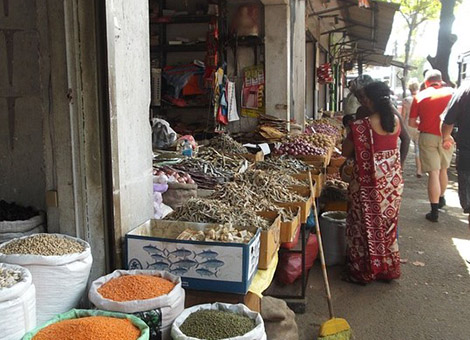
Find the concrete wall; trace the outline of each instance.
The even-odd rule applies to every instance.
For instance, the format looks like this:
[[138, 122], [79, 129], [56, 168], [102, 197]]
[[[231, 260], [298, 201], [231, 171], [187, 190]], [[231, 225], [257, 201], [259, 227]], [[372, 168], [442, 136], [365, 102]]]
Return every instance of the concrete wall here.
[[301, 0], [292, 3], [294, 7], [293, 14], [291, 17], [293, 19], [292, 46], [292, 90], [293, 108], [291, 112], [291, 118], [298, 124], [303, 127], [304, 123], [306, 99], [306, 35], [305, 30], [305, 1]]
[[43, 129], [44, 115], [40, 76], [41, 60], [40, 56], [41, 42], [38, 25], [36, 1], [18, 0], [9, 2], [8, 8], [0, 6], [0, 146], [0, 199], [16, 202], [23, 205], [31, 205], [40, 209], [45, 209], [45, 188], [46, 182], [44, 158]]
[[306, 111], [306, 116], [312, 118], [316, 112], [314, 86], [316, 81], [315, 76], [315, 43], [310, 42], [306, 44]]
[[150, 72], [148, 14], [148, 0], [129, 1], [125, 0], [106, 0], [107, 22], [109, 82], [110, 89], [110, 110], [113, 174], [114, 211], [115, 231], [117, 254], [121, 255], [121, 237], [127, 232], [149, 219], [153, 214], [152, 185], [152, 164], [151, 131], [149, 123], [150, 88]]

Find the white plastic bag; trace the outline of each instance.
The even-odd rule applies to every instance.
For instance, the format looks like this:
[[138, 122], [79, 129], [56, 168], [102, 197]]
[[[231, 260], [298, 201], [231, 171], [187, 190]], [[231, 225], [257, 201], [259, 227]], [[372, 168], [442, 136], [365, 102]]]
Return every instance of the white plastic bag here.
[[[165, 340], [170, 339], [171, 326], [176, 318], [184, 311], [185, 292], [181, 284], [181, 278], [167, 272], [152, 270], [115, 270], [114, 272], [96, 280], [91, 284], [88, 295], [89, 299], [98, 309], [117, 312], [128, 313], [132, 313], [142, 318], [142, 312], [155, 312], [160, 315], [161, 323], [152, 327], [149, 323], [151, 339], [161, 339]], [[104, 298], [99, 294], [98, 289], [105, 283], [115, 278], [126, 275], [139, 275], [137, 274], [158, 276], [173, 282], [176, 284], [170, 293], [162, 296], [150, 299], [120, 302]], [[144, 316], [143, 320], [146, 321]]]
[[[0, 246], [0, 262], [20, 265], [28, 269], [32, 276], [32, 281], [36, 289], [37, 324], [42, 324], [58, 314], [63, 313], [77, 306], [85, 291], [92, 263], [92, 257], [90, 247], [88, 243], [80, 239], [60, 234], [49, 234], [70, 239], [83, 245], [86, 249], [81, 253], [68, 254], [60, 256], [47, 256], [16, 254], [8, 255], [2, 253], [2, 247], [4, 247], [14, 240], [5, 243]], [[20, 238], [22, 239], [30, 236]]]
[[267, 340], [263, 319], [259, 313], [251, 311], [249, 308], [242, 304], [228, 304], [215, 302], [217, 303], [197, 305], [184, 310], [182, 314], [177, 318], [173, 324], [171, 334], [173, 340], [201, 340], [196, 338], [186, 336], [185, 334], [181, 332], [180, 327], [189, 315], [200, 310], [218, 310], [231, 312], [243, 315], [255, 320], [255, 328], [244, 335], [232, 338], [222, 339], [225, 340]]
[[29, 231], [22, 232], [16, 233], [17, 232], [11, 233], [0, 233], [0, 244], [9, 241], [13, 239], [40, 233], [44, 233], [45, 231], [44, 225], [40, 225], [36, 227]]
[[39, 214], [27, 220], [8, 221], [4, 221], [0, 222], [0, 233], [20, 233], [27, 232], [41, 225], [44, 225], [45, 218], [43, 213]]
[[14, 265], [0, 263], [0, 267], [21, 271], [22, 280], [9, 288], [0, 288], [0, 338], [3, 340], [16, 340], [21, 339], [24, 334], [32, 329], [36, 326], [36, 304], [35, 287], [32, 283], [32, 278], [30, 272], [25, 268]]

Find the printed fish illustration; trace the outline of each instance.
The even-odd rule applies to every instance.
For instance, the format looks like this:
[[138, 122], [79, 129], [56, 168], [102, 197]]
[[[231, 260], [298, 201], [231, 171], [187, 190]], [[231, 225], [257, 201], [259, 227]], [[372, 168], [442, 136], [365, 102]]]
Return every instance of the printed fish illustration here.
[[179, 249], [177, 248], [176, 250], [169, 253], [169, 255], [172, 255], [176, 257], [186, 257], [192, 254], [192, 252], [188, 250], [183, 248]]
[[213, 272], [209, 270], [201, 268], [199, 269], [197, 269], [196, 272], [201, 276], [213, 276], [217, 277], [217, 271]]
[[150, 264], [147, 261], [147, 267], [146, 269], [163, 270], [167, 270], [169, 268], [169, 264], [164, 262], [157, 262]]
[[156, 261], [166, 261], [167, 259], [167, 257], [158, 253], [156, 253], [149, 255]]
[[146, 245], [148, 246], [144, 246], [143, 249], [150, 254], [154, 254], [156, 253], [162, 254], [166, 253], [162, 250], [156, 247], [151, 245]]
[[194, 252], [194, 258], [198, 257], [197, 256], [207, 259], [212, 259], [216, 258], [219, 254], [217, 252], [209, 250], [206, 250], [199, 253]]
[[215, 259], [210, 259], [206, 261], [198, 264], [198, 266], [203, 266], [207, 268], [211, 268], [216, 269], [224, 265], [225, 264], [223, 261]]
[[184, 273], [187, 273], [188, 269], [186, 268], [180, 267], [176, 267], [178, 268], [172, 269], [170, 271], [171, 273], [176, 275], [180, 275], [179, 276], [186, 274]]
[[184, 259], [176, 262], [172, 262], [172, 266], [175, 265], [179, 267], [187, 268], [188, 269], [194, 266], [198, 265], [198, 262], [188, 259]]

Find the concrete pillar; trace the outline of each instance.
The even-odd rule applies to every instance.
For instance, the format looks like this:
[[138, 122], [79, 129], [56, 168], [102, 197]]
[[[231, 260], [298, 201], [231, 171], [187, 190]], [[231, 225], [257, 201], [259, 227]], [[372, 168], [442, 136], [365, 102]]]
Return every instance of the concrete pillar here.
[[263, 1], [265, 5], [265, 54], [266, 60], [265, 64], [266, 74], [266, 113], [283, 119], [290, 120], [291, 115], [290, 110], [290, 104], [291, 100], [290, 95], [291, 77], [290, 73], [291, 43], [290, 20], [290, 6], [282, 1]]
[[305, 120], [306, 92], [306, 38], [305, 15], [305, 0], [294, 1], [294, 8], [295, 12], [293, 16], [290, 16], [293, 18], [292, 47], [293, 51], [292, 68], [293, 72], [292, 75], [293, 97], [292, 119], [303, 128]]
[[118, 261], [122, 252], [121, 246], [122, 238], [126, 233], [152, 217], [153, 213], [152, 159], [151, 128], [149, 123], [150, 81], [149, 30], [148, 26], [149, 18], [148, 0], [106, 0], [107, 34], [110, 122], [113, 189], [114, 221], [115, 231], [114, 237]]

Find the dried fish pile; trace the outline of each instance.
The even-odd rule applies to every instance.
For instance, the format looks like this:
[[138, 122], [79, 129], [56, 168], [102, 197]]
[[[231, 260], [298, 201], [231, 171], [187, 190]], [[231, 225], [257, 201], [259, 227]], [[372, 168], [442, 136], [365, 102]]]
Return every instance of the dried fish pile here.
[[196, 230], [189, 228], [186, 229], [176, 238], [181, 240], [204, 241], [217, 241], [226, 242], [245, 243], [249, 243], [252, 238], [253, 238], [254, 234], [247, 230], [241, 230], [234, 228], [231, 224], [227, 224], [214, 228], [207, 229], [204, 231]]
[[229, 156], [225, 154], [219, 152], [215, 149], [211, 147], [205, 147], [207, 148], [202, 148], [198, 154], [198, 158], [202, 159], [209, 162], [215, 166], [215, 167], [220, 168], [226, 169], [234, 173], [238, 173], [245, 163], [245, 159], [239, 156], [235, 155], [231, 155]]
[[220, 134], [210, 140], [209, 146], [210, 146], [224, 153], [233, 154], [240, 154], [249, 153], [246, 147], [236, 141], [231, 137], [227, 134]]
[[212, 189], [216, 187], [216, 186], [232, 179], [234, 174], [231, 171], [222, 169], [215, 166], [210, 162], [202, 159], [196, 158], [188, 158], [178, 164], [171, 166], [171, 169], [185, 172], [191, 176], [191, 177], [198, 186], [198, 188], [205, 189]]
[[270, 222], [258, 216], [253, 210], [245, 209], [241, 210], [221, 202], [209, 199], [191, 198], [184, 205], [165, 217], [166, 220], [171, 220], [192, 222], [201, 223], [228, 223], [237, 227], [257, 227], [267, 230], [270, 226]]
[[43, 234], [38, 234], [26, 238], [14, 240], [0, 248], [0, 253], [7, 254], [26, 254], [46, 256], [60, 256], [68, 254], [83, 252], [85, 249], [83, 245], [76, 241], [55, 235]]
[[9, 288], [13, 286], [22, 280], [21, 271], [6, 267], [2, 265], [1, 267], [0, 265], [0, 289], [5, 288]]
[[274, 204], [258, 194], [257, 192], [252, 190], [248, 185], [237, 182], [228, 182], [216, 190], [210, 197], [212, 199], [218, 200], [224, 203], [244, 209], [249, 209], [255, 211], [276, 211], [281, 217], [283, 222], [290, 221], [295, 217], [294, 212], [289, 209], [286, 209], [278, 207]]
[[262, 170], [271, 170], [282, 171], [289, 175], [296, 174], [310, 170], [309, 165], [302, 161], [291, 157], [283, 156], [278, 157], [273, 157], [267, 158], [263, 161], [257, 162], [255, 165], [255, 169]]
[[256, 191], [261, 196], [272, 202], [294, 202], [303, 201], [304, 198], [293, 192], [288, 188], [291, 184], [289, 183], [303, 184], [289, 176], [280, 175], [276, 175], [271, 172], [267, 172], [258, 170], [252, 170], [236, 176], [235, 178], [235, 182], [244, 183], [251, 186], [251, 190]]

